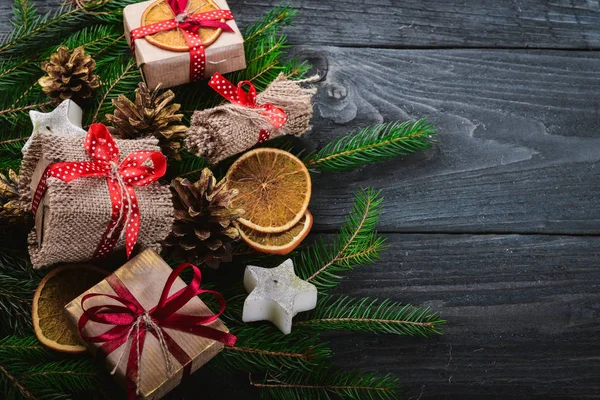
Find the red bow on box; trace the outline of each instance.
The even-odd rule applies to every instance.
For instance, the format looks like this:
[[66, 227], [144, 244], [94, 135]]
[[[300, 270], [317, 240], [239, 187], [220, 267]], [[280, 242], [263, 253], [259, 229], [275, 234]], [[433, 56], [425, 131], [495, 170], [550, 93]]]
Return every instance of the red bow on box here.
[[[45, 171], [38, 185], [32, 204], [32, 211], [34, 215], [47, 188], [47, 180], [50, 176], [66, 182], [85, 177], [106, 177], [112, 204], [112, 213], [110, 222], [94, 254], [94, 259], [110, 252], [116, 245], [122, 233], [126, 235], [126, 249], [128, 258], [134, 247], [138, 237], [140, 226], [140, 213], [134, 187], [146, 186], [156, 181], [166, 173], [166, 158], [161, 152], [142, 151], [134, 152], [127, 156], [123, 162], [119, 164], [119, 150], [114, 140], [105, 126], [101, 124], [91, 124], [83, 146], [93, 161], [83, 162], [62, 162], [51, 164]], [[153, 166], [143, 165], [150, 160]]]
[[[84, 296], [81, 300], [83, 313], [78, 322], [78, 330], [83, 340], [93, 343], [103, 343], [102, 350], [106, 356], [128, 342], [131, 337], [131, 344], [127, 364], [127, 389], [129, 399], [134, 399], [139, 392], [140, 373], [139, 369], [147, 331], [151, 332], [158, 340], [164, 357], [167, 371], [171, 373], [171, 364], [170, 353], [184, 368], [184, 377], [191, 372], [191, 358], [163, 328], [168, 328], [218, 341], [233, 347], [237, 339], [234, 335], [206, 326], [217, 319], [225, 311], [226, 303], [222, 295], [216, 291], [200, 289], [201, 273], [197, 267], [191, 264], [183, 264], [175, 268], [168, 278], [157, 305], [149, 311], [145, 310], [135, 297], [115, 274], [110, 275], [106, 280], [118, 295], [92, 293]], [[193, 298], [202, 293], [209, 293], [217, 299], [220, 308], [218, 313], [210, 316], [198, 316], [175, 313]], [[189, 285], [169, 297], [169, 293], [176, 279], [187, 268], [193, 268], [194, 277]], [[115, 326], [99, 336], [86, 336], [83, 331], [88, 321]], [[95, 297], [105, 297], [116, 301], [122, 305], [106, 304], [85, 308], [85, 301]], [[126, 350], [124, 347], [123, 354], [116, 363], [113, 372], [115, 372]]]
[[[279, 129], [284, 126], [288, 119], [287, 115], [283, 109], [270, 103], [266, 103], [259, 106], [256, 101], [257, 94], [256, 89], [250, 81], [240, 81], [236, 87], [219, 73], [215, 73], [211, 78], [209, 82], [209, 86], [219, 93], [219, 94], [232, 103], [251, 108], [261, 108], [265, 110], [260, 114], [266, 117], [274, 128]], [[261, 129], [259, 136], [258, 143], [264, 142], [270, 138], [269, 130]], [[244, 85], [248, 85], [249, 89], [247, 93], [243, 89]]]
[[195, 81], [203, 78], [206, 64], [206, 57], [203, 44], [201, 38], [197, 33], [200, 28], [206, 28], [221, 29], [228, 32], [233, 32], [233, 29], [226, 23], [220, 20], [234, 20], [230, 10], [216, 10], [195, 14], [191, 11], [187, 10], [188, 0], [167, 0], [168, 5], [171, 7], [175, 18], [144, 26], [134, 29], [130, 33], [130, 39], [132, 50], [135, 56], [135, 40], [161, 32], [167, 31], [178, 28], [182, 30], [186, 42], [189, 48], [190, 56], [190, 81]]

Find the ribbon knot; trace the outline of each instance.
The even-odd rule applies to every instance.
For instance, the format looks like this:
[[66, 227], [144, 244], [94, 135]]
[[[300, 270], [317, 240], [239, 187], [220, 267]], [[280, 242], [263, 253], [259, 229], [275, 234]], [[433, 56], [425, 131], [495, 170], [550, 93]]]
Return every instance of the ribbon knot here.
[[[235, 346], [236, 337], [226, 332], [207, 326], [218, 319], [225, 309], [226, 305], [224, 297], [216, 291], [200, 289], [201, 271], [194, 265], [188, 263], [177, 266], [168, 277], [157, 305], [149, 311], [145, 309], [117, 276], [113, 274], [106, 278], [107, 283], [112, 287], [116, 294], [89, 293], [81, 298], [83, 313], [78, 322], [78, 329], [82, 339], [91, 343], [102, 343], [101, 350], [106, 356], [122, 346], [124, 347], [111, 373], [114, 374], [126, 354], [126, 343], [131, 341], [126, 372], [128, 395], [130, 399], [135, 399], [135, 395], [139, 394], [141, 377], [140, 366], [147, 332], [153, 334], [158, 340], [165, 363], [165, 368], [168, 374], [172, 373], [172, 355], [184, 368], [184, 376], [191, 372], [191, 358], [168, 333], [165, 328], [176, 330], [218, 341], [229, 346]], [[180, 314], [176, 312], [200, 293], [208, 293], [215, 297], [219, 304], [219, 312], [213, 315], [203, 316]], [[175, 281], [186, 268], [193, 268], [193, 278], [190, 284], [170, 296], [170, 292]], [[104, 333], [96, 336], [88, 336], [83, 332], [88, 321], [114, 326]], [[102, 304], [86, 308], [85, 303], [91, 299], [99, 297], [111, 299], [120, 304]]]
[[[284, 109], [276, 106], [270, 103], [257, 104], [257, 92], [255, 87], [249, 80], [241, 81], [235, 86], [219, 73], [215, 73], [209, 81], [209, 86], [222, 96], [233, 104], [237, 104], [244, 107], [262, 109], [261, 115], [267, 118], [270, 124], [276, 129], [281, 129], [289, 119]], [[269, 130], [262, 129], [260, 130], [258, 143], [268, 140], [270, 136]], [[248, 86], [248, 91], [244, 91], [244, 86]]]
[[47, 180], [50, 176], [66, 182], [87, 177], [102, 177], [107, 179], [112, 208], [111, 219], [99, 244], [94, 253], [94, 258], [100, 257], [110, 252], [116, 245], [119, 239], [125, 237], [126, 253], [129, 258], [137, 241], [141, 221], [137, 198], [134, 188], [148, 185], [156, 181], [166, 173], [166, 157], [159, 152], [141, 151], [131, 153], [119, 164], [120, 154], [116, 143], [106, 127], [101, 124], [92, 124], [84, 141], [84, 146], [92, 161], [80, 162], [61, 162], [52, 164], [48, 166], [38, 185], [32, 206], [32, 211], [34, 215], [47, 188]]

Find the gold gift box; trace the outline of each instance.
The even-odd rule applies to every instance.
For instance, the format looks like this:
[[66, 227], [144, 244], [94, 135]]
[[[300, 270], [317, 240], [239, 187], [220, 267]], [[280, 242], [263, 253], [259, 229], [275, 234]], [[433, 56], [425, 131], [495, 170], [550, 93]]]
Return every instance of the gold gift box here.
[[[150, 310], [157, 305], [167, 279], [173, 270], [155, 251], [147, 250], [130, 260], [114, 273], [124, 284], [146, 310]], [[140, 399], [160, 399], [177, 386], [183, 378], [184, 368], [175, 358], [170, 355], [173, 367], [170, 376], [167, 372], [164, 357], [158, 339], [152, 333], [147, 332], [140, 363]], [[163, 328], [191, 358], [191, 372], [196, 371], [221, 351], [224, 345], [220, 342], [169, 328]], [[81, 300], [86, 294], [95, 293], [117, 295], [112, 287], [104, 280], [65, 306], [65, 311], [73, 328], [77, 331], [77, 323], [82, 315]], [[125, 354], [115, 373], [116, 380], [125, 388], [126, 382], [127, 358], [129, 354], [131, 339], [105, 357], [106, 367], [112, 371], [124, 350]], [[214, 315], [210, 310], [198, 297], [194, 297], [176, 313], [200, 316]], [[114, 326], [88, 322], [83, 331], [88, 336], [97, 336], [107, 331]], [[90, 298], [85, 304], [87, 309], [96, 305], [113, 304], [117, 305], [121, 304], [104, 296]], [[187, 286], [181, 278], [177, 278], [170, 292], [172, 294]], [[219, 319], [205, 326], [228, 332], [227, 328]], [[94, 355], [100, 350], [102, 343], [90, 343], [82, 341]]]

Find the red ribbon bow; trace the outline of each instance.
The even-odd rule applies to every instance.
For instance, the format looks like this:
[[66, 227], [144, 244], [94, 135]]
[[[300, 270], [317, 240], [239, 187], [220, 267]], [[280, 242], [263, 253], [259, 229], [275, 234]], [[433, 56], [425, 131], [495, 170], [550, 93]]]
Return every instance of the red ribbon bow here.
[[[166, 158], [161, 152], [140, 151], [129, 154], [119, 165], [119, 150], [114, 140], [105, 126], [101, 124], [92, 124], [85, 139], [84, 146], [92, 161], [82, 162], [61, 162], [52, 164], [48, 167], [39, 183], [33, 200], [32, 209], [34, 216], [47, 187], [47, 180], [50, 176], [66, 182], [86, 177], [102, 177], [107, 179], [112, 206], [111, 220], [94, 254], [94, 258], [105, 255], [115, 247], [123, 231], [126, 233], [126, 244], [127, 258], [131, 253], [138, 238], [140, 223], [140, 213], [134, 188], [148, 185], [156, 181], [166, 173]], [[151, 160], [152, 166], [144, 165]]]
[[166, 0], [171, 8], [175, 17], [170, 20], [163, 21], [133, 29], [130, 33], [132, 51], [135, 53], [135, 40], [161, 32], [167, 31], [178, 28], [182, 30], [187, 45], [190, 53], [190, 80], [195, 81], [204, 78], [206, 63], [206, 57], [203, 44], [201, 38], [197, 33], [200, 28], [206, 28], [221, 29], [228, 32], [233, 32], [232, 28], [221, 20], [234, 20], [230, 10], [216, 10], [195, 14], [192, 12], [195, 10], [187, 10], [188, 0]]
[[[236, 336], [205, 325], [212, 323], [225, 311], [226, 303], [222, 295], [216, 291], [200, 289], [201, 275], [199, 268], [187, 262], [176, 267], [168, 277], [157, 305], [149, 311], [145, 310], [135, 297], [115, 274], [110, 275], [106, 280], [118, 295], [93, 293], [85, 295], [81, 300], [83, 313], [78, 322], [78, 330], [83, 340], [93, 343], [103, 343], [101, 349], [104, 355], [108, 355], [132, 339], [128, 357], [127, 370], [127, 389], [129, 398], [134, 400], [139, 387], [139, 369], [147, 331], [151, 332], [165, 348], [184, 368], [184, 377], [191, 372], [191, 358], [167, 332], [165, 328], [176, 330], [218, 341], [230, 346], [235, 346]], [[220, 308], [218, 313], [210, 316], [199, 316], [180, 314], [176, 312], [193, 298], [202, 293], [209, 293], [217, 299]], [[190, 284], [170, 296], [169, 293], [176, 279], [187, 268], [192, 268], [194, 275]], [[88, 321], [115, 326], [104, 333], [96, 336], [88, 336], [83, 332]], [[122, 305], [109, 304], [93, 306], [86, 310], [85, 301], [96, 297], [105, 297], [116, 301]], [[163, 353], [169, 366], [169, 354]]]
[[[262, 108], [265, 110], [260, 114], [266, 117], [274, 128], [279, 129], [284, 126], [288, 119], [285, 110], [270, 103], [265, 103], [259, 106], [256, 100], [257, 94], [256, 89], [250, 81], [240, 81], [236, 87], [219, 73], [215, 73], [211, 78], [209, 82], [209, 86], [232, 103], [251, 108]], [[269, 130], [262, 129], [259, 135], [258, 144], [269, 139], [270, 135]], [[247, 85], [249, 88], [248, 92], [245, 92], [244, 85]]]

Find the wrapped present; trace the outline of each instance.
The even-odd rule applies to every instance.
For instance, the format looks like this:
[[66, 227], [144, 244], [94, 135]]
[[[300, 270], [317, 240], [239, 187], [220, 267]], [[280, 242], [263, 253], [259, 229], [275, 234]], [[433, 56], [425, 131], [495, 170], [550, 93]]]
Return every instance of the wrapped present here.
[[35, 226], [29, 237], [29, 250], [33, 266], [37, 268], [59, 262], [78, 262], [106, 256], [114, 250], [125, 249], [128, 257], [135, 247], [160, 249], [160, 243], [170, 232], [173, 219], [173, 207], [169, 188], [155, 182], [166, 172], [166, 158], [161, 154], [155, 138], [136, 140], [114, 140], [104, 125], [93, 124], [85, 137], [72, 137], [59, 135], [49, 132], [40, 132], [33, 137], [29, 148], [24, 156], [21, 169], [23, 183], [20, 187], [21, 200], [30, 205], [35, 218]]
[[244, 40], [236, 24], [225, 0], [152, 0], [126, 6], [124, 13], [125, 34], [134, 54], [137, 63], [148, 86], [153, 89], [160, 83], [166, 88], [202, 79], [210, 76], [216, 72], [226, 73], [246, 68], [244, 46]]
[[[128, 398], [159, 399], [179, 384], [183, 378], [198, 369], [216, 355], [226, 345], [234, 346], [236, 339], [218, 318], [225, 309], [225, 300], [218, 292], [200, 289], [201, 277], [200, 270], [191, 264], [183, 264], [172, 270], [153, 250], [147, 250], [132, 259], [111, 275], [67, 305], [65, 311], [71, 324], [77, 331], [82, 341], [93, 353], [102, 355], [108, 368], [120, 384], [127, 388]], [[216, 315], [196, 296], [202, 293], [210, 293], [218, 301], [220, 309]], [[193, 269], [193, 279], [187, 286], [178, 276], [187, 268]]]
[[[189, 151], [208, 160], [212, 164], [244, 151], [264, 141], [283, 135], [291, 135], [300, 136], [310, 129], [310, 122], [313, 111], [311, 100], [317, 89], [301, 87], [301, 83], [313, 81], [309, 79], [302, 81], [291, 81], [281, 74], [262, 92], [258, 94], [250, 81], [239, 82], [236, 86], [217, 73], [209, 80], [209, 85], [230, 102], [207, 110], [195, 111], [192, 117], [191, 125], [185, 140], [185, 145]], [[248, 93], [243, 89], [248, 86]]]

